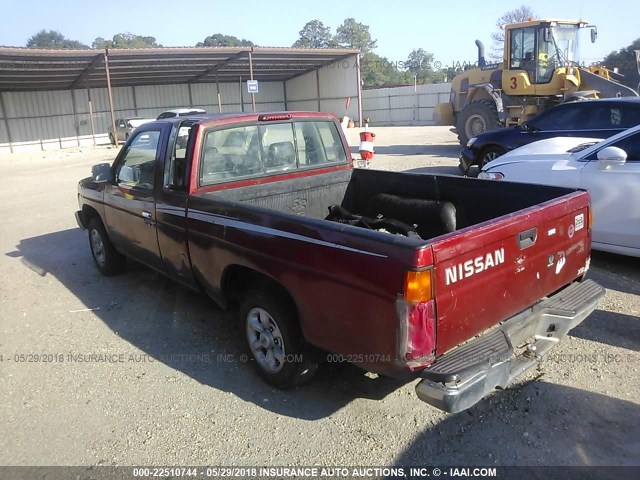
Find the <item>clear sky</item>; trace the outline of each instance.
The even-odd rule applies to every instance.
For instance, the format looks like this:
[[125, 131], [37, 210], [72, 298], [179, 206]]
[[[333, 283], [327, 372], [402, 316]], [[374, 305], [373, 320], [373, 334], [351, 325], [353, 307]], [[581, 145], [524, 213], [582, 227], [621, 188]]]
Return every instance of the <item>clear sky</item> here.
[[490, 49], [492, 32], [496, 31], [495, 22], [502, 14], [523, 4], [531, 6], [539, 18], [584, 19], [598, 25], [598, 41], [594, 44], [589, 43], [586, 34], [581, 49], [582, 60], [597, 61], [612, 51], [627, 46], [640, 35], [640, 3], [636, 0], [578, 0], [572, 1], [546, 0], [509, 2], [496, 0], [471, 1], [421, 0], [387, 1], [373, 0], [365, 1], [327, 0], [308, 2], [301, 0], [205, 0], [201, 1], [131, 0], [127, 1], [113, 0], [0, 0], [0, 46], [24, 46], [29, 37], [41, 29], [58, 30], [68, 38], [90, 45], [96, 37], [110, 38], [116, 33], [125, 32], [154, 37], [164, 46], [191, 46], [216, 32], [248, 39], [262, 46], [290, 46], [298, 37], [298, 33], [308, 20], [318, 19], [334, 31], [345, 18], [351, 17], [369, 26], [371, 34], [378, 43], [376, 53], [393, 61], [403, 61], [414, 48], [422, 48], [434, 54], [434, 59], [445, 66], [453, 62], [474, 61], [477, 55], [474, 41], [477, 37]]

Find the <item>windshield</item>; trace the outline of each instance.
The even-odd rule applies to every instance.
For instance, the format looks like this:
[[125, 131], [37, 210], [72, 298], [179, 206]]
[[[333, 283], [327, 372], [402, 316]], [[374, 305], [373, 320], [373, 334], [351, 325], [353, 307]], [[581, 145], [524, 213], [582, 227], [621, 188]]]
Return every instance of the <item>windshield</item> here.
[[578, 37], [579, 25], [556, 25], [551, 27], [551, 42], [546, 42], [546, 48], [549, 59], [560, 66], [569, 66], [579, 61], [579, 44]]

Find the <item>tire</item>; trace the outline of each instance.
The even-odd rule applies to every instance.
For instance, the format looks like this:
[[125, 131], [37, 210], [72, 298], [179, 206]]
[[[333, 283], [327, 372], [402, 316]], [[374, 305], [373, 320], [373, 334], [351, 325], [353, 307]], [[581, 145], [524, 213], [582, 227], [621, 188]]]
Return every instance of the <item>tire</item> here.
[[307, 360], [303, 346], [304, 344], [295, 309], [285, 297], [274, 290], [268, 289], [255, 289], [248, 292], [239, 310], [239, 317], [249, 352], [252, 357], [254, 367], [260, 377], [267, 383], [279, 389], [287, 389], [310, 380], [317, 369], [317, 365]]
[[124, 270], [126, 263], [126, 257], [118, 252], [112, 244], [102, 223], [99, 219], [94, 217], [89, 221], [88, 228], [88, 234], [90, 249], [95, 263], [98, 269], [103, 275], [108, 276], [116, 275]]
[[462, 146], [466, 146], [469, 139], [487, 131], [490, 131], [502, 127], [499, 121], [496, 107], [494, 102], [487, 100], [479, 100], [471, 103], [465, 107], [463, 111], [459, 114], [456, 127], [459, 141]]
[[505, 149], [501, 147], [496, 145], [491, 145], [493, 146], [484, 147], [480, 153], [480, 158], [478, 166], [481, 170], [487, 164], [491, 161], [497, 158], [505, 153]]

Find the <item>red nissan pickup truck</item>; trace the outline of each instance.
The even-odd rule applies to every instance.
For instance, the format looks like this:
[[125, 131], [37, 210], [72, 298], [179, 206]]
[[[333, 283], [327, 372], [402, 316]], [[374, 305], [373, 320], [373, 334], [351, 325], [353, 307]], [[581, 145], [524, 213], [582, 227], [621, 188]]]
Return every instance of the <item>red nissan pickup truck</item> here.
[[207, 115], [148, 122], [135, 130], [112, 164], [100, 164], [79, 184], [77, 222], [88, 231], [89, 245], [98, 269], [107, 276], [123, 271], [127, 257], [144, 264], [193, 289], [205, 292], [224, 308], [236, 312], [258, 375], [271, 384], [284, 389], [310, 379], [323, 355], [331, 354], [375, 373], [403, 378], [421, 378], [415, 389], [420, 399], [447, 412], [463, 411], [536, 364], [566, 334], [592, 312], [605, 290], [585, 277], [590, 263], [591, 216], [588, 192], [573, 189], [487, 181], [451, 176], [401, 173], [352, 168], [352, 156], [339, 124], [334, 115], [310, 112]]

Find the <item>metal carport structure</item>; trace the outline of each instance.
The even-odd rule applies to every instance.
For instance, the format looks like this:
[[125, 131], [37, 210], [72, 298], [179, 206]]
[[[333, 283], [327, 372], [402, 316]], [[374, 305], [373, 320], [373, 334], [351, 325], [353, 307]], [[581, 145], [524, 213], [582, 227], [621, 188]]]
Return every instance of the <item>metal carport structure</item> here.
[[[180, 89], [182, 102], [194, 107], [201, 103], [203, 86], [214, 86], [215, 90], [206, 92], [207, 105], [222, 111], [221, 88], [233, 84], [239, 86], [240, 102], [233, 103], [244, 111], [245, 105], [242, 83], [248, 80], [257, 80], [262, 85], [279, 85], [270, 105], [283, 106], [285, 110], [300, 109], [322, 109], [323, 104], [335, 107], [337, 101], [347, 99], [347, 110], [352, 96], [357, 102], [356, 118], [361, 119], [361, 97], [359, 51], [343, 49], [306, 49], [247, 47], [196, 47], [190, 48], [115, 49], [107, 50], [43, 50], [20, 48], [0, 48], [0, 145], [8, 143], [9, 149], [13, 152], [12, 122], [15, 130], [26, 129], [17, 121], [25, 118], [19, 105], [27, 92], [47, 92], [50, 98], [56, 97], [56, 92], [71, 91], [70, 102], [66, 98], [60, 102], [71, 104], [60, 108], [64, 115], [73, 115], [76, 135], [79, 139], [77, 96], [73, 91], [86, 90], [91, 120], [91, 90], [106, 89], [110, 116], [110, 127], [114, 126], [115, 114], [113, 90], [130, 87], [131, 91], [121, 111], [130, 111], [137, 115], [139, 110], [151, 113], [154, 109], [147, 104], [141, 108], [136, 99], [152, 86], [173, 86]], [[251, 94], [252, 109], [256, 110], [255, 95]], [[48, 111], [44, 104], [32, 110]], [[300, 97], [299, 89], [307, 90]], [[321, 75], [325, 75], [325, 80], [321, 84]], [[234, 94], [237, 98], [238, 91], [235, 87]]]

